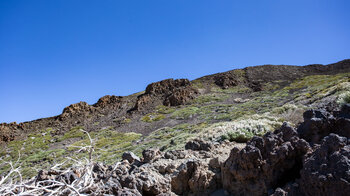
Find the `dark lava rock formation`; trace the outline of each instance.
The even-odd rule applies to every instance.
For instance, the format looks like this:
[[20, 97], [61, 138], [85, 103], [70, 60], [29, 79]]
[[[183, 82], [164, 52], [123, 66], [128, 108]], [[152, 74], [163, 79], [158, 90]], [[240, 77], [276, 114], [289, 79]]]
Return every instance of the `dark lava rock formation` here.
[[168, 106], [175, 106], [182, 105], [196, 97], [197, 91], [195, 88], [194, 89], [188, 79], [168, 79], [162, 81], [153, 83], [148, 85], [146, 89], [145, 93], [139, 96], [136, 103], [134, 107], [131, 111], [149, 111], [153, 107], [157, 105], [162, 104]]
[[344, 196], [350, 194], [350, 143], [349, 138], [339, 136], [335, 134], [331, 134], [323, 139], [321, 145], [316, 147], [315, 151], [306, 156], [303, 162], [303, 168], [301, 171], [300, 187], [300, 191], [305, 195], [317, 195], [322, 196], [331, 195]]
[[286, 124], [284, 124], [281, 128], [273, 133], [268, 133], [262, 137], [254, 137], [249, 141], [244, 149], [240, 150], [236, 148], [233, 148], [229, 157], [222, 167], [222, 175], [223, 187], [235, 195], [265, 195], [282, 185], [297, 177], [299, 171], [302, 167], [302, 158], [311, 148], [305, 140], [299, 138], [297, 133], [293, 128]]
[[305, 121], [299, 126], [298, 131], [301, 137], [307, 141], [313, 144], [321, 142], [323, 138], [331, 133], [335, 133], [341, 136], [350, 137], [350, 121], [349, 117], [350, 105], [346, 103], [342, 108], [340, 112], [335, 112], [334, 116], [330, 113], [324, 110], [309, 110], [305, 112], [303, 116]]

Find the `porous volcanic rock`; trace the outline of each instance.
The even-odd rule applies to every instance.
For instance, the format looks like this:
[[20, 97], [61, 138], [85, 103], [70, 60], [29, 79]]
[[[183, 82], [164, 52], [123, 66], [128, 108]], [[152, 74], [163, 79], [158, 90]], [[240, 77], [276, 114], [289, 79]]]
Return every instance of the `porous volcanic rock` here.
[[131, 152], [127, 151], [129, 152], [124, 152], [122, 156], [123, 161], [124, 160], [127, 160], [129, 163], [140, 162], [140, 158], [137, 156], [132, 152]]
[[202, 164], [197, 160], [190, 160], [185, 163], [181, 164], [177, 170], [174, 174], [171, 183], [172, 191], [179, 195], [187, 195], [191, 194], [198, 195], [208, 195], [219, 187], [219, 176], [212, 171], [208, 170], [207, 166]]
[[301, 171], [301, 178], [300, 185], [302, 192], [306, 195], [318, 195], [322, 196], [331, 195], [344, 196], [350, 194], [350, 143], [349, 139], [345, 137], [341, 137], [335, 134], [331, 134], [324, 138], [320, 146], [318, 146], [316, 150], [307, 156], [303, 162], [303, 168]]
[[210, 151], [211, 148], [213, 148], [213, 144], [211, 142], [205, 141], [201, 139], [197, 139], [199, 138], [192, 140], [186, 143], [185, 148], [187, 150], [193, 150], [197, 151], [199, 150]]
[[223, 88], [224, 89], [226, 89], [230, 87], [237, 86], [237, 84], [240, 82], [237, 79], [237, 78], [233, 72], [227, 72], [225, 73], [219, 74], [214, 77], [214, 83], [219, 86]]
[[60, 119], [63, 120], [66, 118], [72, 117], [85, 116], [94, 110], [94, 108], [87, 103], [85, 102], [78, 102], [80, 103], [72, 104], [64, 109], [61, 115], [60, 114]]
[[276, 188], [282, 186], [286, 183], [298, 177], [298, 172], [302, 166], [302, 158], [311, 148], [305, 140], [299, 138], [297, 132], [291, 127], [285, 123], [280, 129], [266, 134], [262, 137], [254, 137], [248, 142], [246, 147], [241, 150], [237, 148], [233, 148], [229, 157], [222, 167], [221, 171], [223, 187], [224, 188], [234, 195], [265, 195]]
[[148, 163], [149, 163], [158, 159], [162, 157], [162, 152], [158, 149], [147, 149], [142, 152], [143, 158], [143, 162]]
[[165, 100], [163, 101], [163, 105], [168, 106], [174, 106], [183, 105], [195, 98], [198, 93], [194, 88], [189, 87], [187, 88], [181, 88], [174, 91], [170, 94], [166, 96]]
[[120, 105], [122, 101], [123, 97], [119, 96], [111, 95], [107, 95], [102, 97], [97, 101], [98, 102], [94, 104], [95, 107], [106, 108], [104, 107], [109, 107], [118, 108]]
[[350, 114], [350, 105], [347, 104], [343, 106], [340, 112], [335, 112], [335, 116], [334, 116], [325, 110], [314, 110], [312, 109], [307, 111], [303, 114], [304, 122], [299, 126], [297, 130], [300, 136], [300, 137], [304, 139], [312, 144], [316, 144], [321, 142], [323, 138], [331, 133], [335, 133], [341, 136], [350, 137], [350, 118], [349, 120]]
[[16, 135], [18, 135], [17, 131], [18, 129], [19, 128], [17, 123], [8, 123], [10, 124], [5, 123], [1, 123], [0, 126], [0, 145], [3, 142], [7, 142], [11, 141], [15, 139]]
[[191, 85], [189, 80], [187, 79], [175, 79], [177, 80], [171, 79], [168, 79], [149, 84], [146, 88], [145, 93], [148, 94], [153, 94], [157, 95], [162, 94], [167, 94], [177, 89], [182, 87], [186, 87]]
[[162, 104], [168, 106], [175, 106], [182, 105], [194, 98], [195, 98], [198, 93], [198, 91], [193, 87], [188, 79], [168, 79], [149, 84], [146, 88], [145, 93], [139, 96], [134, 107], [129, 111], [140, 111], [149, 110], [159, 104]]

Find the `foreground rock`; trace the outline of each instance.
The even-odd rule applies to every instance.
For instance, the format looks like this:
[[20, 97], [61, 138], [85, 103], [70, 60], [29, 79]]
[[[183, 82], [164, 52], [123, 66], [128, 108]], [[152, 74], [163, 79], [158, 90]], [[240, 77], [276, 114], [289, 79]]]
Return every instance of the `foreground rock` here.
[[[170, 151], [165, 154], [157, 149], [151, 149], [143, 151], [143, 158], [140, 158], [130, 152], [123, 153], [123, 161], [117, 163], [113, 166], [109, 166], [101, 164], [95, 164], [89, 167], [72, 169], [68, 171], [62, 172], [52, 170], [48, 171], [40, 171], [36, 179], [36, 183], [52, 186], [52, 182], [46, 183], [53, 180], [69, 184], [76, 184], [88, 175], [93, 181], [86, 187], [77, 188], [80, 193], [89, 194], [93, 195], [94, 193], [118, 195], [208, 195], [221, 187], [221, 173], [220, 165], [229, 155], [230, 144], [225, 142], [221, 144], [216, 144], [215, 149], [211, 151], [195, 149]], [[67, 195], [74, 192], [68, 189]], [[214, 159], [216, 161], [216, 165], [212, 163]], [[90, 168], [93, 172], [89, 175]]]
[[247, 143], [247, 146], [241, 150], [233, 148], [229, 157], [222, 167], [222, 177], [223, 187], [235, 195], [265, 195], [271, 192], [276, 188], [298, 177], [298, 173], [302, 166], [302, 158], [311, 148], [305, 140], [299, 138], [297, 133], [293, 128], [286, 124], [284, 124], [281, 128], [273, 133], [268, 133], [262, 137], [255, 137]]
[[312, 153], [307, 156], [306, 157], [303, 164], [303, 168], [301, 171], [301, 178], [300, 183], [301, 191], [306, 195], [331, 195], [344, 196], [350, 194], [350, 143], [349, 139], [345, 137], [341, 137], [335, 134], [331, 134], [322, 140], [322, 144]]
[[334, 133], [346, 137], [350, 138], [350, 121], [349, 117], [350, 111], [350, 105], [346, 103], [342, 108], [340, 112], [335, 112], [335, 116], [324, 110], [309, 110], [305, 112], [303, 116], [305, 121], [298, 127], [298, 132], [302, 138], [313, 144], [316, 144], [321, 142], [323, 138], [331, 133]]

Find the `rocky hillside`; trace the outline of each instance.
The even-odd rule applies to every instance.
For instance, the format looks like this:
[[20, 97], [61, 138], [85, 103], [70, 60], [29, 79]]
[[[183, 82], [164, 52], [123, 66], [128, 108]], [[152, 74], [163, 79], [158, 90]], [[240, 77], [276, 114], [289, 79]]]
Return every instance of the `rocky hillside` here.
[[[0, 182], [0, 191], [31, 191], [36, 194], [54, 191], [69, 194], [87, 193], [124, 195], [210, 195], [230, 194], [237, 195], [316, 195], [344, 195], [350, 186], [350, 178], [346, 173], [349, 169], [349, 130], [350, 74], [350, 59], [328, 65], [309, 65], [305, 66], [269, 65], [250, 67], [207, 76], [191, 81], [184, 79], [168, 79], [148, 85], [145, 91], [125, 97], [110, 95], [102, 97], [93, 105], [82, 102], [68, 106], [58, 116], [22, 123], [0, 124], [0, 140], [2, 147], [0, 151], [0, 176], [5, 176], [19, 165], [22, 179], [38, 176], [27, 183], [34, 183], [36, 188], [28, 189], [24, 188], [20, 189], [3, 178]], [[76, 161], [86, 159], [88, 161], [79, 166]], [[19, 180], [16, 176], [14, 171], [11, 178]], [[342, 187], [339, 191], [333, 187]], [[8, 164], [17, 160], [16, 164]]]
[[[61, 115], [22, 123], [4, 123], [0, 124], [0, 142], [8, 142], [27, 134], [39, 130], [50, 128], [56, 129], [59, 135], [77, 126], [83, 126], [86, 130], [91, 131], [97, 130], [108, 126], [112, 126], [120, 132], [128, 132], [132, 131], [138, 133], [147, 134], [159, 128], [167, 125], [162, 124], [154, 126], [147, 126], [147, 123], [138, 123], [143, 114], [154, 113], [158, 107], [168, 107], [172, 108], [189, 104], [196, 98], [205, 96], [217, 96], [221, 98], [219, 93], [224, 92], [232, 99], [226, 102], [234, 104], [233, 98], [238, 98], [250, 96], [252, 92], [256, 92], [265, 91], [272, 87], [278, 89], [286, 86], [296, 79], [311, 75], [344, 73], [350, 71], [350, 60], [345, 60], [334, 64], [326, 65], [288, 66], [286, 65], [267, 65], [251, 67], [216, 74], [203, 77], [193, 81], [185, 79], [168, 79], [148, 85], [145, 91], [124, 97], [120, 96], [110, 95], [105, 96], [99, 99], [97, 103], [90, 105], [85, 102], [81, 102], [65, 107]], [[178, 124], [175, 121], [172, 125]], [[204, 99], [210, 99], [206, 97]]]

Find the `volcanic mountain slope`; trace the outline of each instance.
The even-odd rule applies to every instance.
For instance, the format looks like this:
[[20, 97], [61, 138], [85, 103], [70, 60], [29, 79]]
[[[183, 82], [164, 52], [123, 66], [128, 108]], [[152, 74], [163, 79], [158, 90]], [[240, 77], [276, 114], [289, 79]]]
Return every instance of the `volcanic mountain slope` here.
[[[114, 163], [126, 151], [131, 151], [140, 156], [142, 151], [151, 147], [158, 147], [163, 152], [183, 148], [189, 140], [199, 137], [211, 141], [218, 141], [227, 140], [233, 142], [245, 142], [255, 135], [262, 135], [279, 127], [286, 121], [295, 125], [302, 121], [302, 113], [311, 108], [335, 108], [337, 100], [343, 100], [350, 88], [350, 59], [328, 65], [309, 65], [305, 66], [267, 65], [244, 68], [207, 76], [191, 81], [184, 79], [168, 79], [148, 85], [145, 91], [124, 97], [111, 95], [100, 98], [97, 103], [90, 105], [84, 102], [73, 104], [65, 108], [61, 114], [57, 116], [23, 123], [0, 124], [0, 141], [3, 147], [0, 151], [1, 161], [16, 161], [21, 151], [20, 160], [24, 177], [30, 177], [36, 174], [36, 169], [48, 168], [55, 163], [63, 162], [66, 156], [75, 155], [78, 146], [83, 146], [89, 144], [89, 139], [82, 130], [88, 131], [95, 142], [97, 160], [107, 163]], [[1, 174], [9, 170], [9, 165], [2, 164], [0, 170]], [[87, 152], [83, 152], [76, 155], [78, 159], [89, 156]]]
[[[145, 123], [134, 123], [139, 119], [141, 114], [152, 113], [159, 107], [168, 106], [181, 106], [187, 104], [196, 97], [211, 96], [215, 96], [218, 91], [224, 91], [228, 94], [224, 89], [231, 89], [230, 98], [239, 98], [249, 96], [251, 92], [257, 92], [267, 90], [272, 87], [278, 89], [291, 83], [293, 80], [307, 76], [321, 74], [334, 74], [348, 72], [350, 69], [350, 60], [345, 60], [337, 63], [324, 66], [319, 64], [303, 66], [269, 65], [250, 67], [207, 76], [198, 79], [190, 82], [188, 79], [180, 79], [176, 80], [170, 79], [165, 80], [148, 85], [145, 91], [124, 97], [120, 96], [108, 95], [99, 99], [97, 103], [90, 105], [85, 102], [80, 102], [69, 106], [64, 109], [61, 115], [49, 118], [40, 119], [29, 122], [20, 123], [0, 124], [0, 142], [7, 142], [12, 140], [24, 133], [31, 133], [36, 130], [44, 129], [48, 127], [58, 129], [62, 133], [76, 126], [82, 126], [89, 131], [95, 130], [107, 126], [120, 127], [118, 131], [124, 130], [124, 132], [132, 131], [147, 134], [164, 125], [153, 126], [145, 129]], [[231, 99], [227, 103], [234, 103]], [[131, 120], [133, 123], [125, 123], [125, 121], [129, 122]]]

